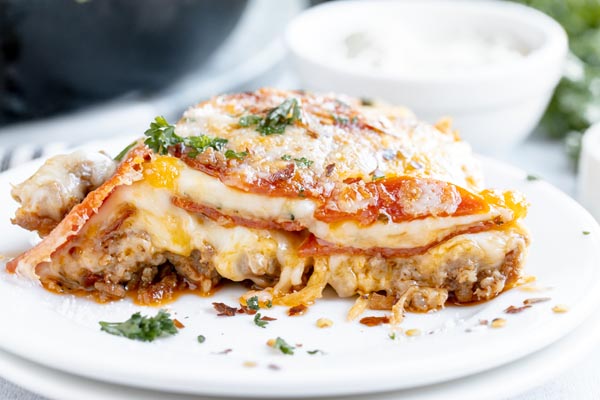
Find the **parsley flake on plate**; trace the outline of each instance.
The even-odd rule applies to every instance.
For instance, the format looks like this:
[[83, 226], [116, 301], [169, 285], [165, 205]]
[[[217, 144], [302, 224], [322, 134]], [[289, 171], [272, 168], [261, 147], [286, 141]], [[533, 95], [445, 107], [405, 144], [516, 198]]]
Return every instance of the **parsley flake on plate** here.
[[275, 349], [281, 351], [281, 353], [288, 355], [293, 355], [295, 347], [288, 344], [285, 340], [278, 336], [275, 340], [271, 339], [268, 344]]
[[132, 340], [149, 341], [153, 341], [158, 338], [166, 337], [177, 334], [178, 332], [173, 319], [170, 318], [170, 314], [161, 309], [155, 317], [142, 316], [139, 312], [134, 313], [129, 319], [123, 322], [110, 322], [100, 321], [101, 330], [110, 334], [125, 337]]
[[269, 322], [267, 320], [263, 320], [261, 314], [262, 313], [256, 313], [254, 317], [254, 324], [262, 328], [266, 328], [266, 326]]

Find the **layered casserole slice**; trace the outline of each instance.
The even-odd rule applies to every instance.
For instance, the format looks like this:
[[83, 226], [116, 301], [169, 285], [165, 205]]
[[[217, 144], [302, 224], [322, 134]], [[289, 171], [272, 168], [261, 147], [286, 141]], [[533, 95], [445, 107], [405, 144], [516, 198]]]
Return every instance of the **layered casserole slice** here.
[[13, 196], [21, 205], [12, 221], [45, 237], [37, 246], [7, 263], [8, 270], [39, 281], [53, 291], [92, 294], [101, 300], [119, 299], [129, 294], [145, 304], [167, 300], [183, 289], [208, 294], [223, 280], [249, 282], [262, 300], [285, 305], [311, 304], [329, 284], [341, 297], [359, 295], [360, 303], [378, 308], [420, 311], [437, 309], [449, 301], [460, 303], [488, 300], [515, 284], [520, 276], [529, 238], [521, 223], [526, 213], [526, 202], [515, 192], [483, 189], [479, 166], [469, 147], [443, 122], [433, 126], [416, 120], [408, 110], [339, 96], [266, 89], [254, 92], [219, 96], [189, 109], [175, 127], [158, 117], [143, 137], [123, 152], [118, 162], [103, 154], [76, 153], [49, 160], [33, 177], [14, 188]]

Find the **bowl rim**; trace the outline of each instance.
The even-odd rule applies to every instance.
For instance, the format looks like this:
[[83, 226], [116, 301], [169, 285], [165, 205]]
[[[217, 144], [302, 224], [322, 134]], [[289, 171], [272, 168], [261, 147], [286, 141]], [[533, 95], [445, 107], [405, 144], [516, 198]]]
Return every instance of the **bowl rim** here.
[[[409, 83], [414, 84], [431, 83], [440, 84], [444, 83], [461, 84], [486, 81], [494, 81], [524, 74], [537, 74], [540, 69], [547, 66], [548, 61], [561, 61], [565, 59], [568, 49], [568, 41], [566, 33], [560, 24], [549, 16], [533, 8], [521, 4], [496, 0], [488, 1], [456, 0], [451, 1], [443, 0], [343, 0], [334, 2], [321, 4], [303, 11], [288, 24], [284, 37], [287, 47], [293, 55], [320, 68], [331, 72], [342, 73], [363, 79], [381, 82]], [[488, 18], [502, 17], [510, 19], [544, 35], [541, 45], [535, 48], [523, 58], [512, 60], [500, 68], [488, 67], [473, 69], [465, 73], [431, 74], [391, 73], [387, 71], [372, 71], [335, 64], [324, 61], [314, 52], [306, 51], [298, 44], [302, 39], [303, 27], [313, 22], [315, 17], [327, 13], [332, 14], [351, 7], [373, 8], [383, 10], [385, 5], [392, 4], [398, 8], [429, 9], [439, 12], [444, 8], [452, 8], [454, 12], [480, 12]]]

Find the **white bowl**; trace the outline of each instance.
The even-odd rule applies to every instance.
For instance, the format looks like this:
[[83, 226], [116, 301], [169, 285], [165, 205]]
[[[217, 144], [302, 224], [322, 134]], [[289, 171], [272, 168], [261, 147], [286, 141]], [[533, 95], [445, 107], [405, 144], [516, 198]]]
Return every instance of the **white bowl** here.
[[[419, 118], [432, 122], [449, 115], [463, 137], [479, 151], [491, 153], [513, 146], [527, 136], [539, 121], [560, 78], [568, 46], [565, 32], [559, 24], [541, 12], [515, 3], [495, 1], [444, 1], [437, 0], [391, 1], [372, 0], [368, 1], [337, 1], [308, 9], [293, 20], [286, 30], [286, 41], [291, 53], [292, 63], [306, 90], [330, 91], [381, 99], [412, 108]], [[372, 71], [328, 56], [328, 52], [348, 34], [371, 28], [375, 25], [393, 35], [397, 28], [405, 26], [441, 34], [454, 28], [469, 29], [487, 36], [509, 38], [524, 50], [525, 55], [500, 65], [491, 64], [458, 71], [429, 73], [425, 71]]]

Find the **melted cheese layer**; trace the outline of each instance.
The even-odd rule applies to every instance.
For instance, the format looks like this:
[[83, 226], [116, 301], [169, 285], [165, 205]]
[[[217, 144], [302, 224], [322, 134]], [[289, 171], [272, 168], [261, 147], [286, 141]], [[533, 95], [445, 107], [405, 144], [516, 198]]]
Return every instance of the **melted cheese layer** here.
[[215, 249], [214, 262], [217, 271], [222, 277], [235, 281], [260, 277], [273, 268], [269, 261], [275, 259], [283, 266], [287, 267], [285, 286], [300, 285], [307, 260], [299, 257], [296, 251], [303, 239], [297, 235], [282, 231], [250, 229], [242, 226], [232, 227], [224, 227], [210, 220], [193, 215], [172, 205], [171, 200], [172, 193], [166, 189], [155, 188], [145, 182], [139, 182], [127, 187], [123, 187], [114, 193], [102, 208], [101, 213], [112, 213], [124, 204], [130, 203], [136, 207], [136, 214], [128, 220], [128, 226], [136, 231], [146, 232], [150, 236], [153, 247], [152, 252], [160, 253], [169, 252], [188, 257], [193, 250], [203, 248], [208, 244]]
[[493, 208], [486, 213], [454, 217], [431, 217], [398, 223], [378, 221], [368, 226], [362, 226], [353, 221], [330, 224], [315, 219], [314, 215], [317, 205], [314, 200], [308, 199], [269, 196], [244, 192], [227, 186], [219, 180], [199, 171], [193, 169], [180, 162], [180, 173], [176, 180], [175, 190], [179, 195], [187, 197], [196, 202], [216, 209], [225, 214], [270, 221], [298, 221], [317, 237], [336, 245], [365, 249], [375, 247], [396, 248], [406, 248], [421, 247], [440, 240], [459, 229], [485, 221], [489, 221], [499, 216], [506, 220], [512, 217], [510, 210], [500, 210]]
[[[273, 293], [288, 293], [293, 286], [303, 285], [302, 278], [306, 271], [314, 262], [311, 258], [300, 257], [296, 251], [303, 239], [302, 233], [255, 229], [241, 226], [224, 227], [209, 219], [193, 215], [172, 205], [170, 190], [153, 187], [146, 182], [139, 182], [130, 186], [120, 188], [108, 200], [92, 221], [92, 225], [109, 220], [108, 216], [127, 203], [135, 205], [136, 213], [128, 219], [127, 227], [136, 231], [146, 232], [150, 237], [152, 253], [170, 252], [186, 257], [194, 250], [204, 248], [208, 245], [214, 248], [213, 263], [217, 271], [222, 277], [235, 281], [250, 279], [260, 284], [266, 275], [279, 276]], [[442, 286], [447, 272], [444, 266], [450, 265], [458, 260], [474, 260], [484, 269], [496, 269], [504, 262], [508, 253], [516, 249], [525, 247], [527, 232], [517, 224], [508, 230], [496, 230], [456, 236], [428, 250], [422, 254], [407, 258], [388, 259], [359, 255], [332, 255], [324, 258], [327, 268], [326, 280], [341, 297], [393, 288], [399, 279], [387, 265], [391, 263], [399, 265], [410, 264], [432, 286]], [[94, 229], [88, 229], [86, 235], [94, 235]]]

